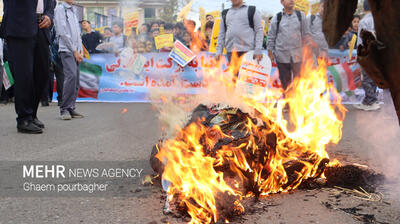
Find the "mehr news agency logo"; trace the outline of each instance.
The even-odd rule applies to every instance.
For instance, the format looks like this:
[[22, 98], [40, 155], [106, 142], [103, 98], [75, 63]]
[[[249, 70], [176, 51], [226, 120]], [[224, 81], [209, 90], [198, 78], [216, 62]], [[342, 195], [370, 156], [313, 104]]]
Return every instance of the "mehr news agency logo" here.
[[[88, 179], [92, 180], [97, 178], [103, 180], [109, 178], [115, 179], [118, 178], [140, 178], [144, 169], [132, 168], [67, 168], [63, 165], [23, 165], [22, 170], [22, 176], [24, 180], [27, 179], [41, 180], [41, 183], [36, 183], [31, 181], [23, 182], [23, 190], [26, 192], [55, 192], [59, 193], [64, 192], [85, 192], [89, 193], [98, 192], [106, 192], [110, 183], [98, 183], [96, 182], [86, 183]], [[85, 180], [85, 183], [42, 183], [45, 180], [59, 180], [66, 179], [71, 178]]]

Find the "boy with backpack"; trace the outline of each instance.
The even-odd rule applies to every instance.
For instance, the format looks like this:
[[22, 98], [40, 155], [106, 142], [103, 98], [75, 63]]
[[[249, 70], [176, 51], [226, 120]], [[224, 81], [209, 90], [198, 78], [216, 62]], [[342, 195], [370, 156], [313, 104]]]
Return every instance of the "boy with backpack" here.
[[228, 60], [230, 63], [233, 51], [237, 52], [239, 57], [251, 50], [254, 50], [254, 59], [260, 62], [263, 56], [262, 51], [263, 37], [263, 29], [261, 16], [254, 6], [248, 6], [243, 4], [243, 0], [231, 0], [232, 4], [232, 8], [223, 11], [220, 24], [220, 29], [217, 44], [217, 53], [216, 57], [218, 61], [225, 47], [227, 51]]
[[284, 7], [283, 11], [273, 17], [270, 29], [268, 34], [267, 47], [268, 53], [272, 62], [275, 58], [279, 72], [279, 77], [283, 88], [285, 91], [294, 78], [300, 74], [301, 62], [302, 64], [303, 48], [306, 43], [311, 41], [311, 38], [308, 24], [304, 13], [294, 9], [295, 1], [293, 0], [281, 0], [281, 3]]
[[62, 64], [64, 77], [63, 90], [60, 108], [60, 118], [63, 120], [70, 120], [73, 118], [81, 118], [84, 116], [76, 111], [75, 103], [78, 95], [79, 87], [80, 68], [79, 66], [83, 59], [83, 51], [82, 46], [81, 31], [78, 19], [75, 11], [73, 7], [74, 0], [66, 0], [58, 5], [55, 10], [55, 28], [58, 40], [59, 40], [59, 47], [58, 51]]

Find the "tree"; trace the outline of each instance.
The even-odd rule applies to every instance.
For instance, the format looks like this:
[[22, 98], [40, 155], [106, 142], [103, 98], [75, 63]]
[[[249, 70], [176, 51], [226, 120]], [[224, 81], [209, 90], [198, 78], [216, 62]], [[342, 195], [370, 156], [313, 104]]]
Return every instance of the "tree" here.
[[176, 15], [178, 8], [178, 0], [167, 0], [167, 2], [166, 4], [161, 11], [160, 15], [160, 19], [166, 22], [174, 23], [176, 20]]
[[161, 11], [160, 15], [160, 19], [166, 22], [175, 23], [177, 19], [177, 15], [182, 7], [183, 7], [188, 4], [191, 0], [167, 0], [167, 2], [165, 6]]

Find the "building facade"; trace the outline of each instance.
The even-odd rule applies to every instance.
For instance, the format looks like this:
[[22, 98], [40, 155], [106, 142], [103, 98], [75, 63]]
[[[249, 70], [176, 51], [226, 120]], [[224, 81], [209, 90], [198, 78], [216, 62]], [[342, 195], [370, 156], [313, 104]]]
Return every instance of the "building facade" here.
[[121, 20], [125, 17], [130, 13], [134, 12], [138, 12], [139, 15], [138, 19], [140, 24], [154, 20], [159, 16], [160, 12], [167, 2], [167, 0], [76, 0], [75, 3], [76, 4], [83, 7], [83, 18], [90, 21], [96, 27], [100, 27], [107, 26], [111, 25], [113, 21]]

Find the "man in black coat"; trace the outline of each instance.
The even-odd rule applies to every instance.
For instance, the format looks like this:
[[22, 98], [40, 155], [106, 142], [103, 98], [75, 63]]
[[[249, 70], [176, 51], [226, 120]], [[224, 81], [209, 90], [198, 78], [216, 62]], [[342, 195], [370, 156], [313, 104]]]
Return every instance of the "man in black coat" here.
[[17, 126], [18, 132], [25, 133], [39, 134], [43, 132], [44, 125], [37, 117], [37, 112], [40, 99], [45, 87], [48, 82], [49, 72], [49, 52], [50, 36], [49, 29], [52, 24], [54, 13], [54, 0], [3, 0], [4, 11], [2, 24], [0, 28], [0, 37], [4, 38], [7, 42], [9, 53], [8, 58], [11, 71], [14, 77], [15, 99], [15, 108], [17, 115]]

